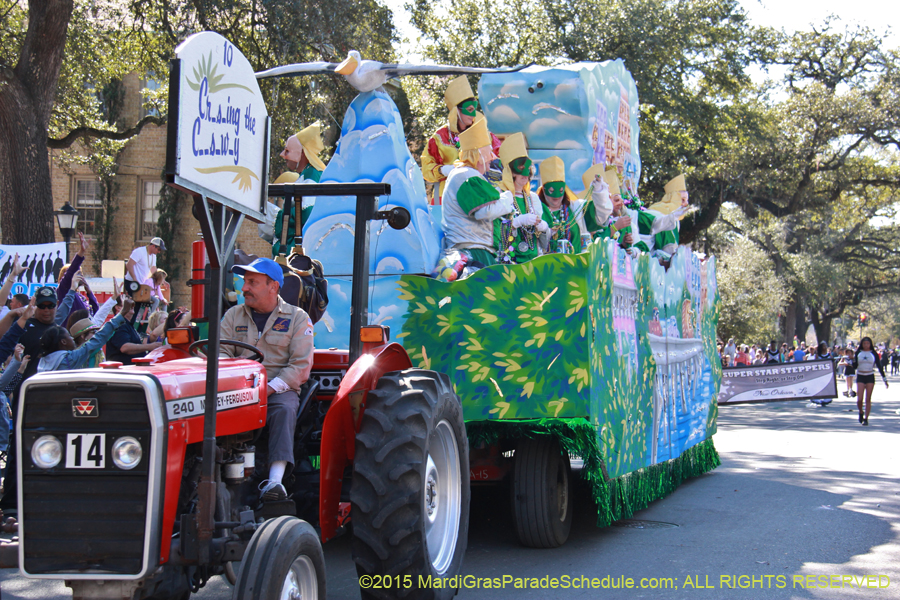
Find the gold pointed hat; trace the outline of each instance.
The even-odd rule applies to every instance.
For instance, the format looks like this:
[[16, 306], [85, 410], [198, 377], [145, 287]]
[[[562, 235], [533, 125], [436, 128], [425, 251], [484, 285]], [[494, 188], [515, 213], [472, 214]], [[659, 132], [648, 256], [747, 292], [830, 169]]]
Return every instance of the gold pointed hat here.
[[487, 146], [491, 146], [491, 138], [487, 126], [486, 119], [482, 118], [476, 121], [468, 128], [459, 134], [460, 152], [482, 148]]
[[299, 174], [295, 172], [289, 171], [285, 171], [279, 175], [273, 183], [273, 184], [292, 183], [296, 182], [299, 178]]
[[[594, 179], [594, 177], [598, 175], [602, 177], [605, 171], [605, 166], [602, 162], [594, 165], [582, 174], [582, 180], [584, 185], [585, 191], [590, 188], [591, 184]], [[583, 196], [584, 192], [580, 195]]]
[[617, 195], [621, 195], [619, 178], [617, 170], [614, 165], [603, 172], [602, 177], [609, 186], [609, 192], [610, 196]]
[[526, 141], [523, 133], [519, 132], [511, 135], [504, 140], [499, 150], [499, 157], [501, 162], [504, 166], [508, 165], [517, 158], [524, 157], [528, 157]]
[[[512, 164], [516, 159], [525, 158], [524, 164], [518, 165], [519, 168], [524, 168], [526, 172], [517, 171], [518, 174], [522, 174], [529, 175], [532, 164], [528, 156], [526, 140], [523, 133], [518, 132], [506, 138], [501, 145], [498, 153], [503, 169], [501, 181], [499, 187], [504, 190], [515, 191], [514, 176]], [[526, 186], [529, 190], [531, 186]]]
[[542, 185], [547, 183], [556, 182], [566, 182], [565, 171], [565, 166], [563, 160], [557, 156], [552, 156], [543, 160], [540, 164], [540, 175]]
[[[565, 163], [559, 156], [551, 156], [542, 161], [539, 168], [541, 180], [541, 186], [538, 190], [539, 195], [544, 191], [544, 185], [551, 183], [559, 182], [566, 183]], [[577, 196], [566, 186], [564, 189], [564, 197], [569, 204], [577, 200]]]
[[447, 87], [444, 94], [446, 107], [451, 110], [467, 99], [474, 98], [475, 95], [469, 83], [467, 76], [461, 75], [450, 82]]
[[[664, 187], [665, 194], [661, 201], [647, 207], [664, 215], [667, 215], [682, 207], [682, 200], [679, 192], [687, 191], [684, 176], [685, 175], [681, 174], [669, 181]], [[683, 214], [679, 217], [679, 221], [687, 215]]]
[[[466, 76], [462, 75], [452, 80], [445, 91], [445, 103], [449, 112], [448, 121], [451, 132], [455, 134], [459, 133], [458, 121], [459, 115], [458, 105], [466, 100], [474, 98], [475, 96]], [[475, 119], [482, 117], [484, 115], [476, 114]]]
[[686, 191], [686, 185], [684, 175], [680, 174], [671, 180], [664, 186], [664, 190], [666, 194], [679, 192]]
[[304, 153], [312, 166], [320, 171], [324, 171], [325, 165], [318, 155], [324, 150], [324, 144], [321, 125], [317, 123], [305, 128], [295, 135], [296, 138], [304, 148]]

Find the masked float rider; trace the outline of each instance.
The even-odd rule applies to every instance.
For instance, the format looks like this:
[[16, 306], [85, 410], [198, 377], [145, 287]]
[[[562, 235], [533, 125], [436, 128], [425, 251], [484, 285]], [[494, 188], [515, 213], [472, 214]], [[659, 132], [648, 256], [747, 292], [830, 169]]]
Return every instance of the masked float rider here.
[[[447, 179], [459, 157], [460, 149], [459, 136], [483, 115], [477, 111], [478, 103], [466, 76], [460, 76], [450, 82], [445, 92], [445, 103], [449, 112], [447, 124], [438, 129], [430, 138], [421, 156], [422, 172], [425, 180], [434, 184], [430, 201], [433, 205], [441, 205]], [[501, 142], [497, 137], [490, 133], [492, 151], [497, 155]]]
[[628, 213], [623, 201], [618, 177], [615, 167], [605, 168], [599, 163], [583, 174], [583, 181], [587, 187], [595, 176], [599, 175], [608, 187], [609, 196], [613, 211], [601, 222], [594, 221], [588, 225], [595, 239], [611, 238], [617, 240], [620, 246], [627, 249], [632, 246], [634, 237], [632, 230], [632, 218]]
[[572, 244], [572, 252], [579, 253], [586, 249], [585, 244], [590, 238], [591, 225], [596, 229], [598, 215], [604, 215], [609, 209], [609, 201], [601, 186], [596, 186], [590, 202], [578, 198], [565, 184], [565, 165], [561, 158], [553, 156], [541, 161], [540, 172], [542, 185], [538, 192], [538, 197], [546, 205], [551, 218], [551, 237], [549, 247], [551, 253], [559, 252], [560, 242], [564, 240]]
[[[289, 137], [280, 156], [285, 159], [288, 170], [281, 174], [273, 183], [277, 184], [288, 183], [318, 183], [326, 166], [319, 156], [324, 150], [323, 132], [320, 124], [314, 124], [305, 128], [296, 134]], [[291, 214], [289, 220], [286, 245], [282, 248], [281, 241], [283, 222], [283, 209], [279, 209], [275, 220], [272, 253], [274, 257], [282, 254], [289, 255], [294, 245], [294, 236], [296, 205], [292, 205]], [[306, 223], [311, 213], [313, 204], [302, 207], [301, 214], [302, 223]]]
[[[654, 239], [657, 233], [674, 229], [677, 225], [678, 218], [684, 214], [680, 212], [664, 215], [655, 211], [648, 211], [638, 197], [626, 187], [620, 187], [621, 198], [625, 207], [625, 212], [631, 219], [631, 224], [626, 233], [632, 234], [633, 243], [631, 247], [641, 251], [651, 253], [657, 249], [654, 243]], [[616, 177], [618, 183], [618, 173], [611, 168], [609, 172]], [[637, 222], [637, 235], [635, 235], [634, 227]], [[678, 246], [671, 248], [673, 252]], [[619, 234], [625, 235], [620, 229]]]
[[669, 181], [664, 187], [664, 196], [662, 200], [648, 208], [648, 212], [655, 213], [665, 216], [676, 214], [676, 219], [670, 228], [660, 230], [654, 237], [654, 244], [657, 249], [661, 249], [669, 255], [674, 254], [679, 243], [680, 233], [680, 222], [689, 211], [689, 197], [683, 173]]
[[499, 184], [502, 201], [511, 207], [511, 212], [493, 221], [493, 236], [498, 262], [504, 264], [521, 264], [546, 252], [549, 244], [550, 236], [550, 215], [547, 208], [530, 188], [530, 180], [532, 173], [532, 162], [528, 156], [525, 138], [522, 133], [516, 133], [506, 138], [501, 146], [499, 155], [503, 168], [502, 180]]
[[492, 141], [485, 119], [481, 117], [459, 135], [459, 158], [446, 180], [443, 195], [442, 227], [445, 233], [444, 243], [447, 250], [465, 250], [473, 260], [488, 266], [496, 263], [494, 247], [493, 220], [513, 211], [511, 194], [501, 199], [500, 192], [489, 183], [484, 175], [494, 157]]

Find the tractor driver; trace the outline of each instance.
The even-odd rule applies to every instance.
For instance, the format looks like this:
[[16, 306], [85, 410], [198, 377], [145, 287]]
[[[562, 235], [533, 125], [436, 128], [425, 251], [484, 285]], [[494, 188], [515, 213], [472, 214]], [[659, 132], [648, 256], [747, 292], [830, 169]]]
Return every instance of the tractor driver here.
[[[284, 280], [282, 269], [274, 260], [259, 258], [245, 266], [235, 265], [231, 271], [244, 277], [243, 292], [245, 303], [233, 307], [226, 312], [221, 323], [221, 338], [245, 342], [257, 347], [262, 353], [268, 381], [267, 394], [268, 410], [267, 414], [269, 478], [260, 485], [262, 501], [278, 501], [288, 499], [282, 480], [294, 462], [293, 449], [295, 428], [299, 407], [298, 391], [310, 376], [313, 357], [313, 326], [306, 312], [285, 302], [278, 294]], [[219, 349], [222, 358], [240, 356], [240, 349], [224, 345]]]

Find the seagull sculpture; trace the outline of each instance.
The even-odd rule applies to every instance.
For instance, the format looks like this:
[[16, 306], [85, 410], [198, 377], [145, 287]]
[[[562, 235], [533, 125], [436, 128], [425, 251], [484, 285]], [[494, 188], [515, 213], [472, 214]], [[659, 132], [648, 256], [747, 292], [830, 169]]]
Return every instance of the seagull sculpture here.
[[256, 73], [256, 79], [337, 73], [344, 76], [349, 84], [361, 92], [368, 92], [379, 88], [389, 79], [409, 75], [434, 75], [473, 74], [515, 72], [523, 69], [530, 65], [505, 68], [484, 68], [443, 65], [413, 64], [387, 64], [370, 60], [363, 60], [357, 51], [351, 50], [345, 60], [339, 64], [324, 62], [299, 63], [277, 67]]

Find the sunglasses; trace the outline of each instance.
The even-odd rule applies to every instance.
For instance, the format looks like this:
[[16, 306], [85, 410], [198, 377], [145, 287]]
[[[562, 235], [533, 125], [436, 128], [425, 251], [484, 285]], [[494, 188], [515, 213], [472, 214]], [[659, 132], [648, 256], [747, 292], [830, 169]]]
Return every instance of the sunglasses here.
[[56, 306], [55, 304], [41, 304], [36, 306], [38, 309], [49, 310], [57, 307]]

